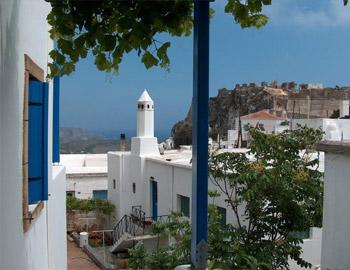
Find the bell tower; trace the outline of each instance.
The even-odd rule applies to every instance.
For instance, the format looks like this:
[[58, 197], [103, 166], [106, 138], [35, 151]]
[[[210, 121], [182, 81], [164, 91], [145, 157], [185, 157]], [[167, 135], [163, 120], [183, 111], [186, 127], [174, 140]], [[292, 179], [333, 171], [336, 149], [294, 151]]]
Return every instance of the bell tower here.
[[137, 101], [137, 136], [132, 138], [131, 149], [131, 154], [141, 156], [148, 155], [159, 155], [158, 144], [157, 139], [154, 135], [154, 105], [153, 101], [145, 89]]

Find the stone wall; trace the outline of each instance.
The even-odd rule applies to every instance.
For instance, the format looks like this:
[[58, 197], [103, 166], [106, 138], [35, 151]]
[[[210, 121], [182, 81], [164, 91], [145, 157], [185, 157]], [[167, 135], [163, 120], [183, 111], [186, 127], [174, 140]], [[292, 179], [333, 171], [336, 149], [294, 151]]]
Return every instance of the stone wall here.
[[[238, 117], [262, 110], [270, 110], [279, 114], [285, 110], [289, 117], [300, 118], [321, 118], [330, 117], [334, 112], [340, 108], [341, 100], [349, 100], [350, 94], [350, 87], [314, 89], [308, 89], [309, 83], [302, 87], [304, 84], [300, 84], [298, 89], [297, 84], [293, 82], [285, 82], [280, 87], [276, 81], [269, 85], [264, 81], [260, 86], [252, 83], [248, 84], [237, 84], [233, 90], [229, 90], [225, 88], [219, 90], [217, 97], [211, 97], [209, 101], [209, 123], [211, 136], [216, 139], [218, 133], [222, 137], [226, 136], [228, 130], [234, 128]], [[185, 119], [175, 124], [172, 129], [172, 133], [176, 146], [181, 142], [191, 143], [192, 112], [191, 107]]]
[[88, 225], [88, 231], [109, 230], [112, 226], [116, 224], [116, 220], [112, 216], [110, 217], [104, 214], [97, 211], [86, 212], [77, 210], [73, 210], [71, 211], [67, 211], [67, 231], [71, 232], [72, 231], [80, 232], [82, 231], [86, 231]]

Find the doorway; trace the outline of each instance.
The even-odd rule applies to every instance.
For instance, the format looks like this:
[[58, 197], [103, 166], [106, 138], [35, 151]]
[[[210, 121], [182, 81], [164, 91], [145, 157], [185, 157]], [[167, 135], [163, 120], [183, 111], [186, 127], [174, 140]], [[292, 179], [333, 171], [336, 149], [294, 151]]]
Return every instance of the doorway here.
[[150, 186], [151, 204], [151, 208], [152, 218], [155, 222], [157, 220], [158, 214], [158, 186], [156, 181], [150, 180]]

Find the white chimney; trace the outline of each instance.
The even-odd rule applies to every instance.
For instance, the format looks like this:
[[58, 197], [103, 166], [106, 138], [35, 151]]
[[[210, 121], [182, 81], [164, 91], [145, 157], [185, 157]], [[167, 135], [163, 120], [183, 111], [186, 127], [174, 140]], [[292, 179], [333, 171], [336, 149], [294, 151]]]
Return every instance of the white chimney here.
[[157, 138], [154, 137], [154, 105], [153, 101], [146, 90], [144, 90], [137, 102], [137, 136], [132, 138], [131, 147], [131, 151], [133, 155], [143, 156], [146, 155], [159, 155], [159, 151], [158, 147]]
[[154, 105], [153, 101], [146, 90], [144, 90], [142, 94], [138, 100], [137, 115], [137, 137], [154, 137]]

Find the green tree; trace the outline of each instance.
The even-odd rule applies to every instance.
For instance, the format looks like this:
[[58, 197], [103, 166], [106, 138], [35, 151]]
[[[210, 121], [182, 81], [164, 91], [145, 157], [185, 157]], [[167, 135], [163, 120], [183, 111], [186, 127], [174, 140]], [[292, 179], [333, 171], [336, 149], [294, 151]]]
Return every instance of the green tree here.
[[[167, 51], [170, 46], [170, 41], [161, 41], [160, 34], [165, 33], [171, 36], [189, 36], [192, 30], [193, 22], [193, 1], [173, 0], [166, 1], [160, 0], [155, 1], [143, 0], [132, 1], [120, 0], [105, 0], [101, 1], [95, 0], [88, 1], [70, 0], [46, 0], [51, 4], [52, 9], [47, 18], [48, 22], [51, 26], [50, 35], [56, 41], [56, 48], [49, 53], [54, 62], [50, 64], [50, 77], [73, 73], [76, 64], [81, 58], [86, 58], [90, 50], [95, 58], [95, 64], [99, 70], [118, 73], [120, 63], [124, 55], [132, 51], [136, 52], [147, 69], [156, 65], [168, 70], [170, 62]], [[232, 14], [235, 22], [243, 28], [252, 27], [260, 28], [268, 22], [268, 17], [263, 13], [263, 7], [271, 4], [273, 0], [227, 0], [224, 12]], [[349, 0], [343, 0], [345, 6]]]
[[[52, 9], [47, 19], [52, 28], [50, 32], [52, 38], [57, 41], [56, 48], [49, 53], [54, 62], [50, 66], [50, 76], [55, 76], [61, 74], [69, 74], [75, 70], [75, 64], [82, 58], [86, 58], [90, 50], [95, 58], [95, 64], [99, 70], [118, 73], [120, 63], [124, 55], [132, 51], [137, 52], [146, 68], [157, 66], [168, 69], [170, 63], [167, 51], [170, 46], [170, 41], [160, 41], [159, 34], [164, 33], [174, 36], [190, 36], [193, 25], [193, 2], [180, 0], [162, 1], [149, 1], [145, 0], [133, 1], [118, 1], [114, 0], [94, 1], [59, 0], [46, 0], [51, 3]], [[228, 0], [224, 11], [234, 16], [235, 21], [243, 27], [261, 27], [267, 23], [268, 17], [262, 13], [263, 6], [271, 4], [271, 0], [250, 0], [246, 1]]]
[[[312, 266], [301, 258], [301, 244], [303, 240], [297, 237], [293, 232], [307, 230], [311, 227], [321, 227], [322, 216], [323, 190], [322, 173], [318, 171], [318, 158], [312, 155], [315, 151], [315, 145], [322, 139], [322, 131], [300, 126], [297, 130], [284, 132], [277, 135], [271, 135], [265, 134], [256, 129], [250, 129], [252, 140], [250, 154], [255, 158], [249, 159], [242, 153], [227, 152], [211, 155], [209, 163], [211, 180], [220, 192], [209, 192], [212, 199], [209, 209], [208, 225], [209, 259], [209, 266], [213, 269], [236, 269], [240, 270], [255, 269], [289, 269], [288, 258], [295, 260], [300, 266], [307, 267]], [[173, 236], [177, 243], [162, 250], [160, 258], [165, 261], [164, 255], [172, 262], [183, 263], [189, 262], [190, 247], [190, 227], [188, 222], [177, 215], [170, 224], [162, 223], [159, 227], [158, 233], [162, 232]], [[235, 217], [235, 222], [222, 226], [220, 214], [215, 204], [215, 199], [219, 194], [223, 194], [229, 210]], [[156, 261], [158, 256], [154, 253], [146, 255]]]
[[277, 135], [265, 134], [255, 129], [250, 129], [252, 140], [250, 153], [254, 158], [249, 160], [245, 154], [229, 152], [213, 155], [210, 160], [210, 171], [211, 179], [224, 196], [228, 205], [234, 214], [236, 223], [227, 226], [225, 239], [230, 239], [212, 259], [223, 263], [226, 269], [236, 268], [236, 262], [232, 260], [233, 251], [237, 250], [249, 258], [253, 258], [258, 263], [272, 269], [288, 269], [288, 256], [300, 265], [306, 267], [311, 265], [301, 258], [301, 247], [302, 239], [293, 236], [292, 232], [307, 230], [311, 227], [321, 227], [322, 215], [323, 191], [322, 173], [318, 169], [319, 159], [311, 156], [315, 149], [315, 144], [321, 140], [322, 134], [321, 130], [316, 130], [305, 127], [300, 127], [294, 131], [286, 131]]

